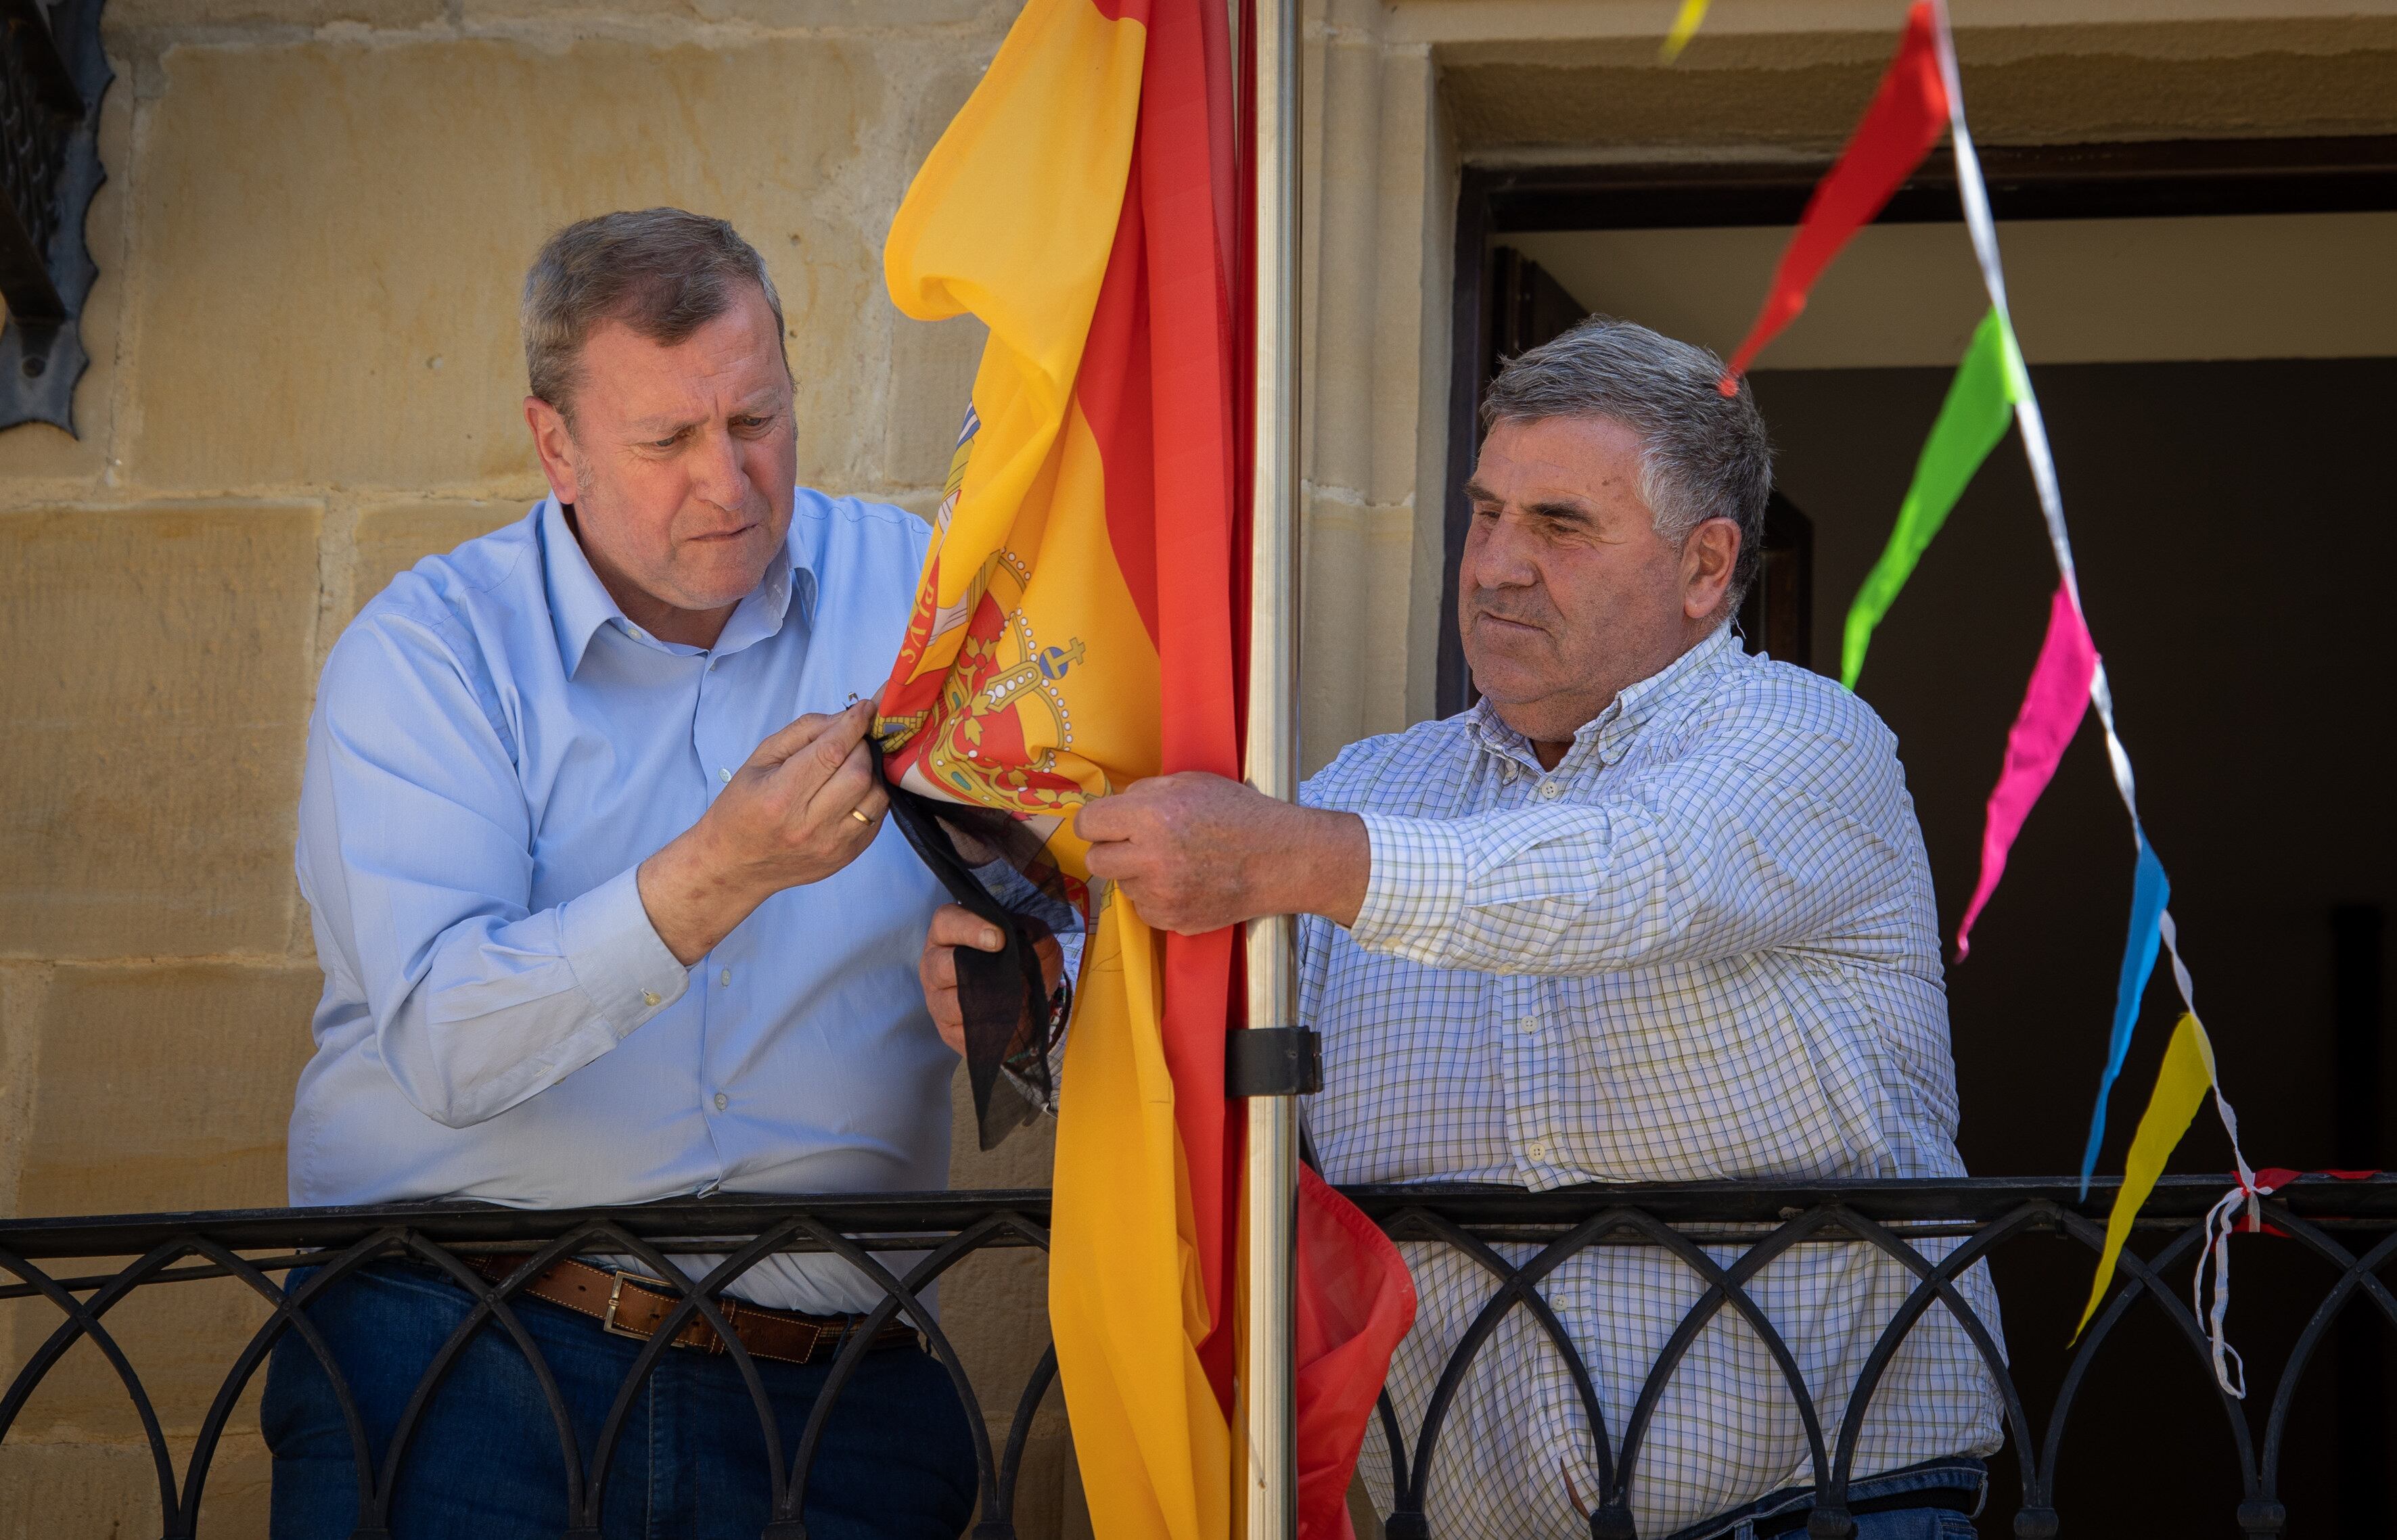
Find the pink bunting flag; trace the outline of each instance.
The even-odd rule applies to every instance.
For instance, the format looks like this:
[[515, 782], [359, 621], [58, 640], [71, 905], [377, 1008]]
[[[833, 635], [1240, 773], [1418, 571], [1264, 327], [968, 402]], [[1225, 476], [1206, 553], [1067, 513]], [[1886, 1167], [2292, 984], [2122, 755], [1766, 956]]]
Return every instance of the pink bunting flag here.
[[2011, 846], [2031, 809], [2052, 777], [2088, 706], [2098, 658], [2084, 620], [2069, 591], [2060, 583], [2052, 601], [2050, 623], [2019, 713], [2010, 732], [2002, 772], [1989, 799], [1979, 881], [1960, 923], [1955, 949], [1959, 962], [1967, 955], [1969, 932], [2002, 877]]

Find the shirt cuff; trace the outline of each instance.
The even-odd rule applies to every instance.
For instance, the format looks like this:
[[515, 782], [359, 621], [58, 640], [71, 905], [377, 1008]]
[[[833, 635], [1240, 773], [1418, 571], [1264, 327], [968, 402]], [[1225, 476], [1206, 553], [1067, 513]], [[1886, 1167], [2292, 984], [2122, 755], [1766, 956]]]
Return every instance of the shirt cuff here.
[[1469, 859], [1464, 835], [1451, 821], [1360, 813], [1369, 836], [1370, 874], [1365, 896], [1350, 933], [1359, 946], [1424, 960], [1423, 954], [1438, 955], [1458, 924], [1464, 912]]
[[639, 896], [636, 867], [559, 907], [561, 951], [597, 1015], [614, 1029], [620, 1040], [682, 995], [688, 988], [690, 971], [678, 962], [658, 936]]

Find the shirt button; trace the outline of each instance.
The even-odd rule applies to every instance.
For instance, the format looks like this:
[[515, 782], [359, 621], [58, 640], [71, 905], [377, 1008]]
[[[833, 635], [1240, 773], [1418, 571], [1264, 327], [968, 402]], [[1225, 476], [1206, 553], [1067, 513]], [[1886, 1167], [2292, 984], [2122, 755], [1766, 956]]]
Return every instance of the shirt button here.
[[642, 997], [646, 1005], [652, 1007], [658, 1006], [661, 1002], [661, 997], [656, 991], [645, 990]]
[[1538, 789], [1538, 795], [1545, 800], [1553, 800], [1562, 793], [1562, 786], [1555, 780], [1546, 780], [1541, 783]]
[[719, 985], [728, 988], [731, 981], [731, 970], [727, 967], [720, 970], [719, 978]]
[[1525, 1147], [1525, 1152], [1530, 1159], [1536, 1162], [1545, 1162], [1548, 1156], [1548, 1146], [1543, 1141], [1533, 1140]]
[[1540, 1022], [1536, 1016], [1527, 1015], [1520, 1018], [1519, 1027], [1527, 1035], [1536, 1036], [1540, 1030]]
[[729, 1095], [720, 1092], [714, 1096], [714, 1105], [718, 1111], [723, 1111], [729, 1108]]
[[720, 781], [728, 784], [732, 777], [732, 772], [728, 768], [720, 768], [719, 773]]

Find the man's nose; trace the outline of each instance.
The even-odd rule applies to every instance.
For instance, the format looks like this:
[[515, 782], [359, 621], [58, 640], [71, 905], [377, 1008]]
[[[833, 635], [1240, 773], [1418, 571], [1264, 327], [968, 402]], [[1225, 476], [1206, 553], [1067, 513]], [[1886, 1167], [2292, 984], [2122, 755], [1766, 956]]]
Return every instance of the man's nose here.
[[693, 491], [703, 500], [728, 510], [738, 511], [745, 506], [748, 487], [740, 445], [729, 431], [711, 434], [698, 449], [692, 468]]
[[1535, 585], [1541, 580], [1536, 540], [1509, 521], [1500, 519], [1488, 528], [1478, 544], [1474, 565], [1478, 587], [1523, 587]]

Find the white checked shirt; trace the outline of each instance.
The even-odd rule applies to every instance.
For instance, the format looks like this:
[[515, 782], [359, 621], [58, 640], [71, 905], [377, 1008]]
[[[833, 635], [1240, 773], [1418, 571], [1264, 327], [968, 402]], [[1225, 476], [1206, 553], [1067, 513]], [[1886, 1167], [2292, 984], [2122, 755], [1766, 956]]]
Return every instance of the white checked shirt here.
[[[1583, 729], [1553, 772], [1487, 707], [1354, 745], [1305, 787], [1303, 801], [1362, 814], [1371, 837], [1373, 878], [1353, 929], [1311, 917], [1302, 926], [1302, 1015], [1323, 1034], [1325, 1088], [1306, 1114], [1327, 1175], [1335, 1182], [1482, 1181], [1548, 1189], [1579, 1182], [1963, 1175], [1931, 879], [1891, 733], [1854, 695], [1806, 670], [1741, 654], [1727, 627], [1617, 699]], [[1447, 1537], [1586, 1536], [1572, 1497], [1593, 1507], [1600, 1492], [1587, 1420], [1566, 1365], [1519, 1307], [1481, 1350], [1441, 1433], [1429, 1488], [1432, 1533]], [[1669, 1383], [1638, 1457], [1630, 1494], [1640, 1534], [1653, 1538], [1813, 1477], [1796, 1406], [1760, 1339], [1727, 1309], [1702, 1334]], [[1607, 1245], [1587, 1250], [1551, 1274], [1543, 1290], [1589, 1365], [1615, 1450], [1654, 1357], [1704, 1288], [1679, 1262], [1652, 1246]], [[1909, 1290], [1910, 1275], [1864, 1244], [1794, 1247], [1748, 1285], [1806, 1374], [1828, 1440], [1873, 1341]], [[1854, 1475], [2000, 1445], [1996, 1393], [1960, 1327], [1935, 1306], [1909, 1337], [1872, 1401]], [[1423, 1303], [1394, 1364], [1389, 1387], [1411, 1439], [1450, 1350], [1490, 1295], [1493, 1281], [1467, 1259], [1429, 1243], [1405, 1247]], [[1984, 1268], [1972, 1269], [1964, 1292], [1994, 1329], [1998, 1316]], [[1390, 1495], [1377, 1436], [1363, 1462], [1377, 1504]]]

